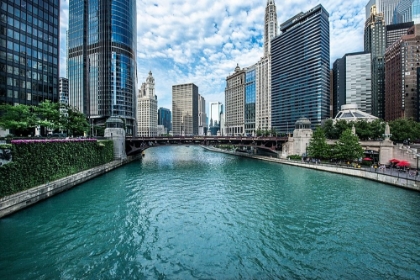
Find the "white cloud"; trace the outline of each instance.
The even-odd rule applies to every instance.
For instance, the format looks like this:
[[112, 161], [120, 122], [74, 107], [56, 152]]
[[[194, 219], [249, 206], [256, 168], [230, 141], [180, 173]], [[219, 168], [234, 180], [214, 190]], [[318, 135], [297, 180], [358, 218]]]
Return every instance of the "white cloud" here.
[[[171, 109], [171, 95], [172, 85], [191, 82], [196, 84], [207, 102], [216, 101], [224, 102], [224, 92], [226, 77], [233, 72], [237, 64], [241, 67], [247, 67], [257, 62], [263, 54], [263, 29], [266, 0], [251, 0], [247, 1], [237, 0], [224, 1], [216, 0], [157, 0], [151, 1], [137, 0], [137, 54], [139, 85], [145, 80], [150, 69], [155, 77], [159, 106]], [[367, 0], [328, 0], [321, 2], [330, 15], [331, 64], [346, 53], [359, 51], [363, 51], [363, 30], [365, 18], [364, 8]], [[319, 4], [317, 0], [276, 0], [279, 25], [300, 12], [305, 12]], [[61, 0], [61, 28], [60, 75], [65, 75], [65, 40], [68, 23], [68, 0]]]

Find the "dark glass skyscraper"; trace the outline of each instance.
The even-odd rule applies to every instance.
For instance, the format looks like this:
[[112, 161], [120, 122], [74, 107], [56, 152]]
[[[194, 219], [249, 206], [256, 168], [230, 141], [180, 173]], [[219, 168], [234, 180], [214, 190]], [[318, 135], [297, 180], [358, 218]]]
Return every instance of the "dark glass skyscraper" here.
[[313, 127], [320, 125], [322, 120], [329, 117], [330, 95], [329, 81], [330, 77], [330, 49], [329, 14], [321, 4], [304, 13], [298, 14], [281, 25], [280, 29], [282, 33], [271, 41], [272, 67], [271, 77], [272, 81], [272, 125], [278, 133], [286, 133], [288, 127], [292, 128], [297, 120], [303, 116], [309, 118]]
[[172, 121], [171, 112], [170, 110], [166, 108], [160, 107], [158, 110], [158, 125], [162, 125], [167, 129], [168, 133], [172, 130], [172, 124], [171, 126]]
[[103, 125], [109, 116], [118, 116], [125, 120], [127, 134], [132, 135], [134, 131], [135, 120], [136, 72], [136, 0], [69, 0], [68, 58], [69, 100], [70, 105], [74, 106], [84, 113], [94, 125]]
[[2, 0], [0, 10], [0, 103], [36, 105], [43, 100], [49, 100], [53, 102], [58, 102], [58, 82], [59, 68], [58, 64], [59, 44], [59, 0], [50, 0], [16, 1]]
[[246, 78], [245, 93], [245, 133], [250, 135], [254, 135], [256, 130], [255, 126], [256, 120], [256, 67], [255, 65], [246, 69], [246, 75], [245, 73]]

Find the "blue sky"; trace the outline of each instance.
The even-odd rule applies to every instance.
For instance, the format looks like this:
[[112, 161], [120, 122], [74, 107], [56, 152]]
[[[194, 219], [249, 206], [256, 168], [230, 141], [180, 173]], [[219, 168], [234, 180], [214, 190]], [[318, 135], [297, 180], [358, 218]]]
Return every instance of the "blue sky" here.
[[[224, 91], [227, 76], [231, 74], [238, 63], [241, 68], [250, 66], [257, 62], [263, 54], [263, 29], [266, 0], [231, 0], [227, 1], [215, 0], [137, 0], [137, 57], [139, 85], [146, 80], [149, 70], [153, 73], [158, 101], [158, 107], [172, 108], [172, 99], [171, 95], [172, 85], [186, 83], [193, 83], [198, 86], [200, 94], [205, 98], [207, 103], [217, 101], [224, 103]], [[333, 0], [320, 1], [304, 0], [277, 0], [276, 5], [279, 25], [300, 12], [304, 12], [321, 3], [330, 15], [330, 43], [331, 64], [346, 53], [363, 51], [363, 31], [365, 19], [365, 6], [368, 0], [345, 0], [341, 1]], [[60, 37], [60, 76], [66, 76], [66, 31], [68, 27], [68, 0], [61, 0]]]

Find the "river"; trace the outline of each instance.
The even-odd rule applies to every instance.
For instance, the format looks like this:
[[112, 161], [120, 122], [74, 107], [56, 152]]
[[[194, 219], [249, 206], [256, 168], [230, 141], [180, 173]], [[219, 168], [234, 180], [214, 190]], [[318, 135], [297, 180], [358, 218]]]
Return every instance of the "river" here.
[[149, 148], [143, 160], [132, 163], [101, 176], [54, 197], [0, 220], [0, 279], [285, 279], [420, 279], [420, 193], [357, 178], [211, 152], [195, 146]]

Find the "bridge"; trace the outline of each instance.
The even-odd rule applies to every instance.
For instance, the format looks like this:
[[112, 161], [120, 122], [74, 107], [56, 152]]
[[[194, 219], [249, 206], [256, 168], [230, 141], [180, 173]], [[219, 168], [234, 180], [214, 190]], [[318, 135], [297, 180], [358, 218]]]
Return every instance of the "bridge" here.
[[126, 152], [127, 156], [134, 155], [142, 152], [148, 148], [153, 147], [173, 145], [201, 145], [205, 146], [226, 145], [232, 145], [238, 147], [251, 147], [271, 151], [281, 150], [283, 143], [287, 142], [288, 138], [286, 137], [247, 137], [213, 136], [174, 136], [172, 137], [126, 137]]

